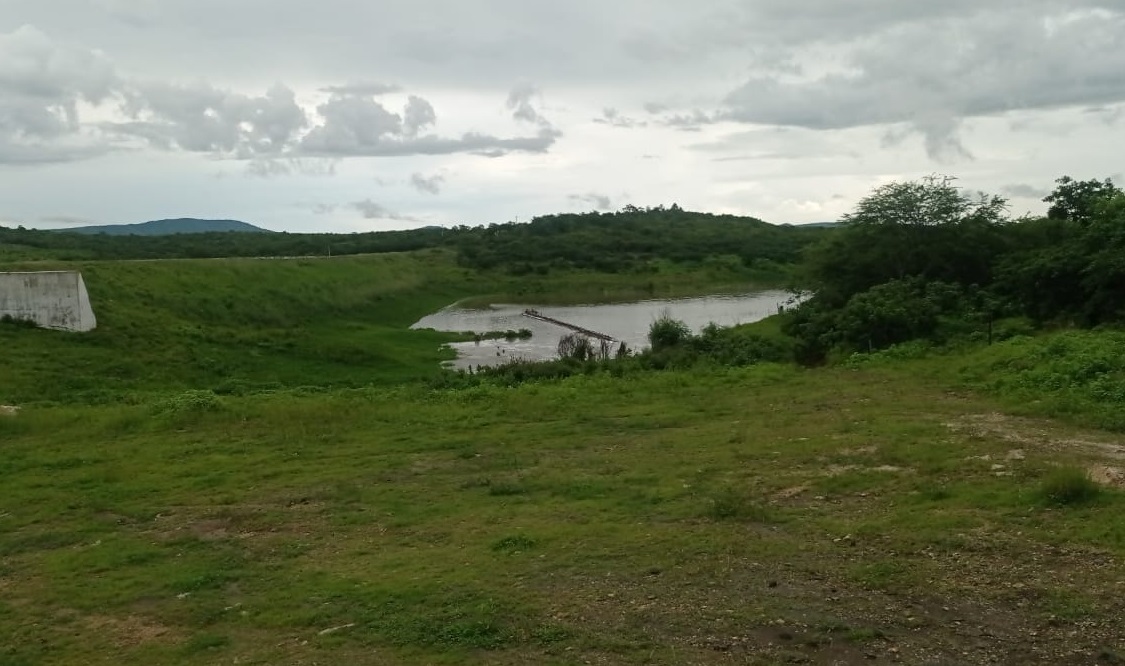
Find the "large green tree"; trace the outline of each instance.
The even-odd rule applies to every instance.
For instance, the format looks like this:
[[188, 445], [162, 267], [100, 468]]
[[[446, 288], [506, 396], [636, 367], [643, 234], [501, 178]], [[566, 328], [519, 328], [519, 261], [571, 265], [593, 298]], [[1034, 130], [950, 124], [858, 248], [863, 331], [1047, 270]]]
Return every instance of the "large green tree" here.
[[1042, 201], [1051, 204], [1047, 215], [1049, 219], [1066, 220], [1086, 225], [1093, 221], [1100, 204], [1121, 195], [1122, 191], [1108, 178], [1102, 181], [1094, 180], [1078, 181], [1069, 176], [1064, 176], [1056, 180], [1057, 188]]
[[962, 284], [985, 284], [990, 280], [993, 258], [1004, 246], [1001, 227], [1007, 220], [1007, 202], [1002, 197], [968, 193], [956, 186], [953, 178], [934, 175], [915, 181], [890, 183], [879, 187], [859, 202], [854, 212], [843, 217], [844, 228], [810, 251], [806, 264], [807, 279], [821, 300], [840, 307], [854, 295], [886, 282], [916, 277]]

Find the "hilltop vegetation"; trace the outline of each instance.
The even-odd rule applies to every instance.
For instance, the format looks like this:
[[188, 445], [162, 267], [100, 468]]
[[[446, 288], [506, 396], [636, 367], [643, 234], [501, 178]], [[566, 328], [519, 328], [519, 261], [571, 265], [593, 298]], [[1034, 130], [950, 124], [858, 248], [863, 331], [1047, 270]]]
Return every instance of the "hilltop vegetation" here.
[[136, 235], [145, 236], [224, 232], [257, 233], [269, 233], [269, 231], [244, 222], [233, 220], [217, 220], [185, 218], [149, 221], [133, 224], [81, 226], [62, 231], [66, 233], [87, 234], [101, 234], [121, 236]]
[[474, 269], [499, 270], [515, 274], [546, 273], [552, 270], [591, 269], [612, 273], [636, 269], [658, 259], [678, 263], [712, 261], [726, 262], [767, 271], [795, 261], [803, 248], [824, 231], [771, 225], [756, 219], [688, 212], [673, 205], [642, 210], [630, 207], [616, 213], [592, 213], [542, 216], [524, 224], [495, 224], [483, 227], [427, 228], [416, 230], [349, 234], [281, 234], [207, 233], [158, 237], [141, 236], [113, 237], [59, 232], [0, 228], [0, 260], [31, 260], [47, 258], [69, 260], [167, 259], [176, 258], [337, 256], [444, 248], [456, 251], [460, 264]]

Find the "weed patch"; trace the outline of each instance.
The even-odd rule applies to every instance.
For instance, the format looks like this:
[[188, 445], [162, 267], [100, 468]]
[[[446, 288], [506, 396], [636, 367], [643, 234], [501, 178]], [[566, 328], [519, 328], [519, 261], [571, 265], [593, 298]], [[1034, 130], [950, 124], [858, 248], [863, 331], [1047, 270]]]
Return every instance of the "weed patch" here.
[[735, 521], [765, 523], [771, 523], [780, 522], [780, 517], [776, 509], [771, 508], [745, 490], [729, 486], [720, 489], [705, 501], [704, 515], [714, 521]]
[[1091, 504], [1099, 499], [1102, 495], [1103, 491], [1102, 487], [1090, 478], [1085, 469], [1074, 467], [1061, 467], [1050, 472], [1040, 485], [1038, 493], [1040, 498], [1046, 503], [1056, 506], [1078, 506]]
[[492, 544], [491, 549], [496, 552], [514, 553], [527, 551], [532, 549], [537, 546], [537, 541], [533, 538], [522, 535], [506, 536]]

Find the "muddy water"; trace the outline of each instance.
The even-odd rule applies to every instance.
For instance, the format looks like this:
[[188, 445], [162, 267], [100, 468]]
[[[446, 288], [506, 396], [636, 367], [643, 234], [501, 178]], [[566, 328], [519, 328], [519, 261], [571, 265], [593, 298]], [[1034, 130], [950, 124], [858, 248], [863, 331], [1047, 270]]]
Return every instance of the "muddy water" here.
[[525, 310], [534, 309], [546, 316], [611, 336], [635, 349], [646, 348], [649, 326], [666, 311], [696, 332], [710, 323], [725, 326], [755, 322], [778, 312], [778, 306], [788, 301], [789, 293], [782, 291], [764, 291], [737, 295], [723, 295], [667, 300], [651, 300], [627, 303], [569, 306], [551, 306], [531, 304], [497, 304], [484, 309], [466, 309], [452, 306], [419, 320], [412, 328], [429, 328], [442, 331], [482, 333], [526, 328], [533, 331], [531, 340], [509, 342], [504, 340], [458, 343], [451, 346], [458, 352], [458, 359], [450, 365], [456, 368], [497, 365], [515, 358], [527, 360], [545, 360], [555, 358], [559, 338], [571, 332], [556, 325], [522, 316]]

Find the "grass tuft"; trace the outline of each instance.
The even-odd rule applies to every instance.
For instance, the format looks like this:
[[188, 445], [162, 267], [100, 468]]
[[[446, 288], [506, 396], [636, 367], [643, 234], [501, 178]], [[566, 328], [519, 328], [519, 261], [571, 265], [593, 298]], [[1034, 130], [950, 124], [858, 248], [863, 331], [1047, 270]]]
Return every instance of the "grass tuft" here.
[[1099, 499], [1103, 491], [1102, 487], [1089, 478], [1085, 470], [1077, 467], [1061, 467], [1051, 472], [1043, 481], [1039, 489], [1039, 495], [1046, 503], [1056, 506], [1073, 506], [1088, 505]]
[[492, 544], [492, 550], [496, 552], [503, 552], [514, 553], [526, 551], [533, 548], [537, 545], [537, 541], [533, 538], [522, 535], [506, 536]]
[[706, 501], [705, 508], [705, 515], [715, 521], [739, 521], [765, 523], [780, 522], [776, 511], [753, 498], [744, 490], [731, 487], [726, 487], [721, 489]]

